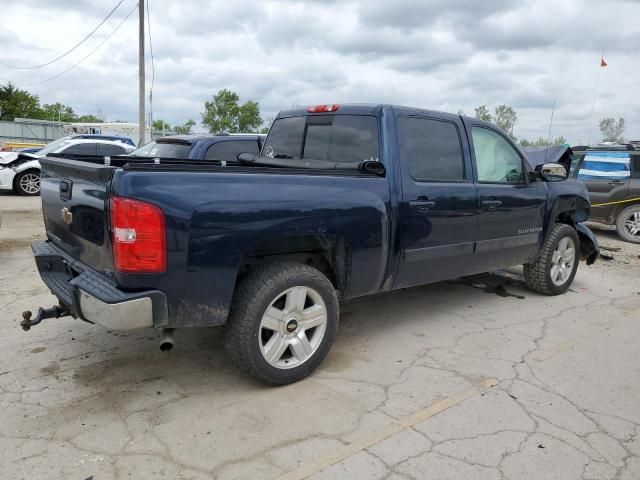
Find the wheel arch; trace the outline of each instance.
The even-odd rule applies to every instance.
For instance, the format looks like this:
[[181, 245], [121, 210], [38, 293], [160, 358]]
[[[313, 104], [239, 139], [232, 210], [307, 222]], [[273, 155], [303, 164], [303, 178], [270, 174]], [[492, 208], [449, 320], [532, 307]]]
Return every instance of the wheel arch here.
[[549, 217], [549, 222], [545, 234], [544, 241], [546, 242], [551, 232], [553, 225], [559, 223], [571, 226], [576, 230], [580, 241], [580, 260], [586, 260], [587, 265], [591, 265], [599, 257], [599, 247], [595, 236], [588, 227], [585, 226], [581, 223], [589, 219], [590, 206], [589, 202], [581, 196], [572, 196], [568, 197], [558, 197], [553, 204]]
[[341, 297], [348, 294], [351, 265], [351, 250], [348, 242], [345, 238], [335, 235], [311, 234], [309, 235], [294, 235], [278, 236], [261, 239], [253, 243], [244, 251], [240, 261], [236, 283], [252, 271], [261, 265], [278, 262], [291, 262], [304, 264], [314, 267], [325, 275], [331, 281]]

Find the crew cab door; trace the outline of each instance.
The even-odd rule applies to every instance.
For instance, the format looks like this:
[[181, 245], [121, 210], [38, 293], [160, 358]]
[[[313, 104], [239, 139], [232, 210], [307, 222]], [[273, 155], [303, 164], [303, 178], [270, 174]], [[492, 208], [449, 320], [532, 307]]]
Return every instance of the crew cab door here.
[[590, 218], [597, 219], [609, 223], [616, 220], [611, 218], [612, 212], [617, 211], [618, 202], [625, 200], [629, 194], [630, 176], [630, 158], [629, 153], [621, 151], [619, 152], [587, 152], [578, 167], [577, 178], [585, 183], [588, 190], [591, 204]]
[[426, 111], [424, 115], [406, 114], [396, 111], [396, 119], [399, 160], [402, 182], [401, 218], [399, 224], [399, 241], [402, 255], [394, 287], [398, 288], [457, 277], [474, 271], [473, 262], [476, 231], [477, 196], [469, 159], [469, 148], [465, 138], [463, 123], [458, 116], [442, 114], [432, 115]]
[[530, 168], [519, 150], [502, 132], [483, 123], [466, 120], [468, 134], [471, 141], [479, 204], [478, 229], [476, 248], [477, 259], [483, 271], [526, 263], [536, 255], [542, 242], [545, 209], [548, 189], [544, 182], [529, 181], [527, 174]]

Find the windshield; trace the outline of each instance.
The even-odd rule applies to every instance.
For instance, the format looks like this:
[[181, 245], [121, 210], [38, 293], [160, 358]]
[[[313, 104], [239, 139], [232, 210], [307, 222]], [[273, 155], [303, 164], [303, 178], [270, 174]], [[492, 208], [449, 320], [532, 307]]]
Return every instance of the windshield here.
[[47, 154], [52, 153], [56, 151], [60, 148], [68, 144], [72, 141], [71, 137], [62, 137], [52, 142], [42, 149], [35, 153], [36, 155], [41, 156], [46, 156]]
[[137, 149], [128, 154], [129, 156], [150, 157], [169, 158], [184, 159], [188, 158], [188, 153], [192, 145], [183, 143], [158, 142], [152, 141]]

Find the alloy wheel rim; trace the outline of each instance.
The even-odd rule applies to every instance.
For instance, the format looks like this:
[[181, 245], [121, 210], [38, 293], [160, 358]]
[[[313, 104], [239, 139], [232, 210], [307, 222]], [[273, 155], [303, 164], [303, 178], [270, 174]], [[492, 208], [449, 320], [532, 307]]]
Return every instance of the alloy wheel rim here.
[[260, 324], [258, 339], [261, 353], [263, 357], [270, 365], [279, 369], [289, 369], [299, 366], [311, 358], [319, 347], [325, 334], [327, 325], [327, 311], [325, 303], [320, 294], [312, 288], [303, 286], [294, 286], [277, 295], [263, 314]]
[[40, 179], [39, 175], [33, 174], [31, 173], [23, 175], [20, 179], [20, 186], [22, 190], [28, 193], [35, 193], [39, 192], [40, 188]]
[[562, 286], [567, 282], [572, 272], [575, 263], [576, 249], [573, 239], [569, 237], [563, 237], [558, 243], [552, 255], [550, 274], [552, 282], [557, 286]]
[[640, 212], [633, 212], [625, 219], [623, 224], [626, 232], [627, 233], [632, 236], [640, 236]]

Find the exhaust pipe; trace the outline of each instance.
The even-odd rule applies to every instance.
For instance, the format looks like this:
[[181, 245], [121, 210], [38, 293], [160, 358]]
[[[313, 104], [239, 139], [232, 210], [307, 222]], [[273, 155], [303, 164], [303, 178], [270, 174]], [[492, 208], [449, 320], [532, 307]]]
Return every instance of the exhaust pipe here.
[[172, 349], [174, 345], [174, 340], [173, 336], [174, 328], [164, 328], [163, 331], [163, 335], [160, 344], [160, 351], [168, 351]]

